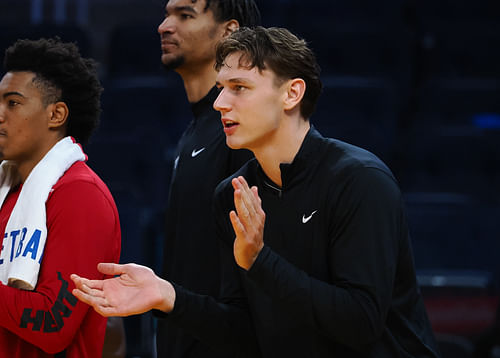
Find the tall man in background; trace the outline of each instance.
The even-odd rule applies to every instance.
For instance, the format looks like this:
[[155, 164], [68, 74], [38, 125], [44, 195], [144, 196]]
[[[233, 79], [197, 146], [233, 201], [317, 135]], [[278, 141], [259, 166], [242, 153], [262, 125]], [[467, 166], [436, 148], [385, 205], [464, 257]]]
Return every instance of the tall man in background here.
[[[215, 187], [220, 181], [234, 172], [251, 157], [250, 151], [232, 150], [226, 146], [224, 133], [221, 128], [220, 115], [212, 106], [218, 94], [215, 84], [215, 49], [218, 42], [228, 36], [240, 26], [256, 26], [260, 21], [260, 14], [254, 0], [169, 0], [166, 5], [165, 20], [157, 27], [161, 38], [162, 55], [161, 60], [165, 68], [174, 70], [181, 76], [194, 117], [183, 134], [178, 145], [171, 183], [166, 216], [166, 232], [162, 276], [190, 290], [216, 297], [219, 293], [219, 249], [212, 218], [212, 199]], [[159, 320], [157, 334], [157, 345], [158, 357], [212, 357], [211, 351], [193, 337], [164, 320]]]

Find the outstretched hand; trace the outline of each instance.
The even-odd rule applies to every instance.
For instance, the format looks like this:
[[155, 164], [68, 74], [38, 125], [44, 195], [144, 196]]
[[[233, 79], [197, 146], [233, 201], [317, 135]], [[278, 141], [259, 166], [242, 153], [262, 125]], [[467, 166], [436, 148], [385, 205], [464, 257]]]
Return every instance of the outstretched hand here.
[[175, 291], [172, 285], [167, 281], [163, 280], [156, 276], [152, 270], [147, 267], [134, 264], [128, 264], [122, 265], [111, 263], [100, 263], [97, 268], [101, 273], [117, 277], [101, 280], [90, 280], [72, 273], [71, 278], [77, 287], [71, 292], [80, 300], [90, 305], [100, 314], [104, 316], [126, 316], [143, 313], [153, 309], [158, 309], [169, 313], [173, 308], [175, 300]]
[[248, 271], [255, 261], [258, 255], [264, 246], [263, 237], [265, 218], [265, 213], [262, 208], [261, 204], [261, 200], [258, 194], [258, 190], [255, 185], [250, 189], [244, 177], [240, 176], [233, 179], [232, 183], [234, 190], [234, 200], [236, 211], [230, 211], [230, 218], [236, 237], [234, 244], [234, 254], [237, 264]]

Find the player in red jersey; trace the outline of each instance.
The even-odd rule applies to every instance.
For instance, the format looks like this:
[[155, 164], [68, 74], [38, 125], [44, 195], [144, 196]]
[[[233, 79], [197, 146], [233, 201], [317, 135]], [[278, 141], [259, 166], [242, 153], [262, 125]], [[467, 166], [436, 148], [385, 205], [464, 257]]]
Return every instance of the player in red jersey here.
[[86, 357], [93, 358], [101, 356], [107, 321], [87, 305], [78, 301], [71, 293], [73, 285], [69, 274], [76, 272], [96, 278], [105, 278], [96, 269], [96, 263], [104, 261], [118, 262], [120, 253], [120, 225], [115, 203], [107, 187], [85, 163], [86, 157], [81, 148], [76, 142], [85, 143], [98, 123], [101, 88], [93, 60], [81, 58], [77, 46], [55, 39], [42, 39], [35, 41], [21, 39], [5, 51], [5, 74], [0, 83], [0, 194], [2, 202], [0, 213], [0, 280], [0, 357]]

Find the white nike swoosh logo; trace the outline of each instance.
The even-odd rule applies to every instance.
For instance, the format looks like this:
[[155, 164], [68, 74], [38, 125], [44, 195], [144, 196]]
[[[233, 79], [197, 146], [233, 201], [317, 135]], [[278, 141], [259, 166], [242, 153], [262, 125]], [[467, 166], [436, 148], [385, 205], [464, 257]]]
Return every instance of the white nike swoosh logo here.
[[310, 215], [306, 217], [305, 214], [303, 215], [302, 219], [302, 223], [304, 224], [308, 222], [313, 216], [317, 211], [316, 209], [315, 211], [313, 211]]
[[191, 154], [193, 158], [195, 157], [205, 150], [205, 147], [202, 148], [198, 150], [193, 150]]

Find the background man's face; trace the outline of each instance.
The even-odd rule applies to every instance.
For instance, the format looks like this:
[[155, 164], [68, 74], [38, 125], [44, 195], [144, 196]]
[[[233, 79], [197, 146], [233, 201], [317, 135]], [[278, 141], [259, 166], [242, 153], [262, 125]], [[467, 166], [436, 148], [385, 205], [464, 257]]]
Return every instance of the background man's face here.
[[215, 46], [222, 36], [220, 32], [222, 28], [222, 24], [218, 24], [215, 20], [211, 9], [204, 10], [205, 6], [205, 0], [199, 0], [194, 3], [190, 0], [169, 0], [166, 6], [166, 16], [163, 22], [159, 25], [158, 29], [161, 39], [162, 57], [161, 59], [164, 66], [170, 69], [187, 68], [195, 68], [205, 64], [212, 64], [215, 54]]

